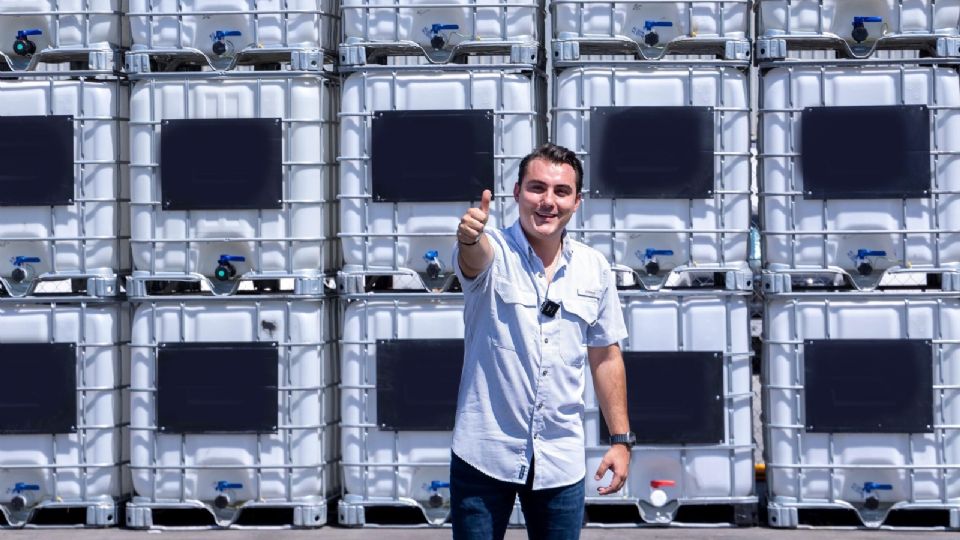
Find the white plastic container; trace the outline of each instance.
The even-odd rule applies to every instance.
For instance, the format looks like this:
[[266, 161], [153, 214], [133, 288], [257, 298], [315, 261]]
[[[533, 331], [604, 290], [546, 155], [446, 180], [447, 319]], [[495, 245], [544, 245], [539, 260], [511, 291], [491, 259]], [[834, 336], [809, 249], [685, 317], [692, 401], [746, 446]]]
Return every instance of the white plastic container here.
[[[174, 51], [180, 49], [198, 50], [209, 57], [218, 57], [266, 49], [334, 49], [337, 41], [337, 31], [335, 19], [336, 6], [334, 0], [129, 0], [128, 16], [133, 36], [132, 51]], [[222, 54], [217, 54], [215, 45], [218, 41], [226, 47]], [[217, 32], [227, 34], [218, 37]]]
[[[747, 260], [750, 212], [750, 143], [748, 78], [736, 68], [693, 67], [687, 68], [656, 68], [586, 67], [566, 69], [558, 76], [555, 85], [553, 129], [555, 142], [577, 152], [584, 164], [584, 200], [568, 229], [579, 232], [581, 240], [604, 253], [613, 264], [634, 269], [646, 275], [645, 266], [654, 260], [662, 273], [678, 267], [741, 265]], [[593, 179], [593, 170], [602, 165], [593, 159], [598, 150], [591, 148], [592, 125], [600, 107], [614, 107], [643, 114], [656, 113], [666, 107], [689, 107], [702, 112], [707, 136], [712, 132], [712, 179], [708, 177], [701, 193], [689, 199], [646, 192], [616, 198], [602, 193], [599, 181]], [[645, 189], [645, 173], [629, 173], [630, 168], [643, 166], [644, 141], [661, 136], [667, 137], [667, 143], [680, 145], [694, 136], [680, 129], [669, 135], [671, 116], [684, 111], [676, 111], [662, 117], [659, 124], [630, 125], [631, 133], [614, 133], [622, 141], [636, 141], [636, 152], [608, 156], [607, 161], [621, 158], [634, 161], [622, 166], [636, 188]], [[672, 176], [668, 173], [650, 173], [665, 179]]]
[[403, 0], [398, 2], [383, 0], [342, 0], [341, 5], [344, 32], [343, 41], [347, 43], [361, 43], [384, 44], [395, 42], [413, 42], [431, 53], [447, 51], [464, 42], [535, 42], [538, 38], [538, 8], [535, 2], [509, 0], [495, 5], [474, 0], [445, 0], [438, 2], [422, 0]]
[[[644, 522], [668, 523], [674, 519], [679, 505], [756, 505], [753, 477], [752, 407], [749, 313], [746, 294], [690, 295], [666, 293], [643, 293], [621, 297], [629, 335], [623, 347], [627, 367], [628, 401], [644, 403], [642, 409], [647, 415], [659, 405], [648, 397], [663, 389], [688, 402], [697, 402], [701, 396], [693, 395], [677, 370], [668, 368], [672, 358], [680, 361], [685, 354], [700, 353], [706, 355], [698, 370], [688, 371], [691, 381], [705, 371], [715, 371], [713, 394], [706, 396], [706, 402], [714, 402], [693, 417], [671, 417], [677, 430], [687, 430], [702, 416], [713, 416], [719, 423], [710, 427], [720, 437], [712, 442], [656, 442], [645, 433], [643, 417], [631, 417], [631, 422], [641, 440], [633, 449], [627, 482], [622, 491], [610, 496], [596, 496], [596, 488], [610, 484], [610, 473], [598, 482], [592, 478], [609, 446], [600, 436], [602, 418], [592, 379], [587, 381], [585, 395], [586, 413], [584, 423], [587, 451], [587, 505], [637, 504]], [[666, 367], [666, 371], [652, 372], [642, 366], [645, 361], [655, 361]]]
[[875, 40], [883, 36], [928, 34], [933, 35], [957, 35], [960, 22], [960, 3], [956, 0], [825, 0], [759, 0], [759, 24], [758, 33], [763, 36], [772, 37], [784, 35], [830, 35], [851, 42], [855, 19], [859, 17], [880, 18], [862, 22], [868, 33], [868, 40]]
[[[117, 502], [129, 489], [120, 466], [128, 454], [122, 433], [123, 413], [121, 389], [126, 382], [124, 370], [129, 317], [117, 306], [63, 303], [49, 304], [41, 302], [15, 305], [8, 302], [0, 306], [0, 347], [4, 352], [6, 388], [22, 384], [44, 398], [38, 403], [11, 402], [8, 392], [2, 398], [5, 417], [0, 422], [0, 509], [9, 525], [21, 526], [28, 522], [34, 510], [57, 507], [88, 507], [86, 524], [100, 526], [117, 525]], [[64, 416], [58, 420], [70, 424], [65, 431], [50, 425], [58, 423], [50, 406], [53, 402], [75, 407], [75, 417]], [[44, 377], [60, 376], [75, 375], [73, 388], [63, 388], [62, 380], [42, 382]], [[22, 357], [13, 356], [10, 349], [29, 346]], [[23, 431], [22, 420], [28, 420], [32, 427]], [[18, 433], [10, 433], [11, 422], [17, 424]], [[45, 429], [56, 430], [56, 434], [39, 433]]]
[[[854, 275], [865, 261], [879, 274], [892, 267], [913, 268], [953, 268], [960, 259], [960, 195], [955, 194], [960, 187], [960, 159], [952, 153], [960, 151], [960, 115], [955, 109], [960, 103], [960, 77], [954, 67], [906, 66], [891, 67], [801, 67], [772, 69], [762, 74], [760, 102], [760, 162], [765, 264], [772, 270], [824, 268], [839, 269]], [[929, 180], [920, 179], [908, 197], [870, 198], [811, 194], [811, 186], [805, 184], [802, 157], [803, 118], [812, 112], [843, 111], [852, 106], [881, 106], [886, 110], [920, 111], [925, 106], [929, 113]], [[841, 134], [849, 133], [851, 144], [874, 135], [860, 132], [856, 124], [839, 128]], [[868, 149], [855, 155], [865, 163], [875, 162], [890, 151], [872, 152]], [[917, 166], [910, 170], [923, 176], [926, 162], [918, 154]], [[902, 136], [900, 126], [890, 125], [891, 135]], [[886, 189], [878, 183], [870, 189]], [[833, 148], [838, 153], [846, 145]], [[924, 132], [917, 141], [923, 143]]]
[[[468, 72], [426, 72], [402, 70], [397, 72], [358, 72], [350, 75], [344, 82], [341, 112], [340, 183], [340, 233], [346, 270], [385, 273], [396, 271], [425, 274], [431, 258], [440, 262], [443, 274], [453, 274], [449, 267], [459, 219], [470, 206], [478, 204], [483, 187], [469, 188], [462, 179], [443, 177], [437, 181], [462, 192], [463, 200], [440, 202], [418, 202], [419, 197], [430, 196], [423, 184], [403, 201], [377, 201], [372, 187], [376, 181], [370, 164], [378, 150], [372, 143], [374, 125], [381, 113], [430, 110], [483, 115], [479, 122], [493, 133], [492, 151], [485, 166], [491, 177], [481, 179], [494, 193], [489, 226], [498, 227], [512, 224], [517, 216], [512, 191], [518, 177], [520, 160], [536, 146], [540, 132], [535, 83], [529, 75], [488, 69]], [[429, 138], [417, 143], [408, 161], [430, 162], [435, 141]], [[456, 132], [430, 133], [431, 138], [446, 138], [449, 144], [472, 144]], [[477, 140], [476, 144], [490, 144], [490, 140]], [[387, 144], [382, 151], [390, 151], [394, 144]], [[435, 250], [436, 257], [425, 256]]]
[[[144, 79], [135, 83], [131, 103], [131, 166], [132, 246], [135, 275], [161, 278], [193, 277], [230, 288], [236, 279], [259, 277], [312, 277], [333, 266], [330, 217], [327, 206], [334, 169], [336, 88], [328, 79], [316, 76], [259, 78], [252, 72], [249, 77]], [[217, 167], [236, 167], [236, 160], [246, 154], [250, 165], [263, 168], [263, 176], [272, 175], [273, 198], [265, 201], [247, 195], [269, 181], [250, 178], [251, 183], [240, 189], [227, 178], [203, 184], [202, 204], [182, 210], [171, 204], [170, 194], [164, 199], [162, 152], [163, 132], [182, 119], [190, 119], [181, 125], [181, 137], [189, 137], [194, 125], [220, 125], [223, 120], [252, 123], [275, 135], [268, 147], [248, 138], [222, 141], [233, 132], [230, 121], [212, 137], [195, 141], [173, 136], [166, 144], [186, 144], [198, 154], [181, 156], [184, 161], [203, 155], [206, 162], [190, 162], [188, 174], [217, 174]], [[219, 280], [216, 272], [224, 255], [232, 257], [233, 275]], [[237, 209], [221, 208], [221, 203], [227, 199], [247, 205]], [[180, 191], [192, 196], [200, 193], [200, 185], [192, 191], [189, 184], [180, 186]], [[206, 155], [203, 150], [208, 144], [222, 149], [218, 155]]]
[[[563, 39], [615, 38], [636, 41], [642, 45], [663, 46], [674, 40], [684, 40], [700, 38], [744, 39], [747, 31], [748, 11], [747, 2], [742, 0], [720, 0], [687, 2], [658, 1], [654, 2], [634, 1], [601, 3], [584, 0], [563, 0], [552, 4], [555, 15], [554, 38]], [[647, 35], [652, 33], [656, 35], [656, 41]]]
[[[14, 164], [6, 168], [5, 193], [0, 196], [4, 206], [0, 216], [0, 278], [11, 295], [25, 295], [37, 281], [75, 277], [114, 277], [122, 270], [130, 268], [126, 240], [128, 228], [124, 206], [118, 201], [126, 198], [126, 168], [120, 165], [127, 157], [128, 88], [118, 82], [54, 79], [0, 80], [0, 122], [16, 121], [38, 127], [33, 136], [48, 138], [48, 149], [42, 159], [63, 164], [55, 178], [39, 173], [43, 164], [12, 161], [27, 158], [29, 151], [45, 141], [22, 140], [26, 132], [9, 132], [4, 158]], [[48, 188], [37, 188], [37, 182], [49, 183]], [[27, 262], [15, 263], [18, 257]]]
[[[123, 29], [126, 23], [122, 15], [126, 0], [6, 0], [0, 4], [0, 53], [9, 57], [23, 57], [15, 48], [15, 43], [21, 36], [34, 44], [36, 54], [48, 51], [91, 50], [114, 48], [128, 44], [128, 32]], [[27, 35], [20, 36], [21, 31]]]
[[[454, 395], [453, 401], [444, 403], [451, 422], [448, 430], [397, 430], [380, 427], [386, 422], [378, 417], [378, 397], [387, 381], [378, 381], [378, 346], [386, 346], [384, 342], [429, 345], [431, 340], [459, 340], [461, 356], [449, 360], [462, 367], [463, 299], [438, 301], [421, 299], [403, 300], [371, 298], [348, 303], [344, 313], [341, 364], [342, 458], [345, 492], [341, 508], [341, 522], [345, 523], [343, 505], [419, 506], [427, 520], [436, 524], [443, 523], [449, 514], [449, 470], [452, 440], [452, 421], [455, 416], [457, 381], [441, 380], [435, 375], [427, 383]], [[416, 358], [408, 358], [406, 371], [420, 377], [432, 377], [416, 365]], [[408, 409], [412, 404], [395, 402], [387, 405], [400, 411]], [[432, 360], [424, 355], [422, 361]]]
[[[880, 293], [845, 295], [828, 294], [819, 296], [769, 297], [766, 303], [764, 349], [763, 402], [767, 480], [771, 505], [771, 525], [789, 527], [797, 525], [797, 508], [812, 507], [855, 508], [868, 526], [880, 525], [891, 508], [947, 508], [955, 514], [960, 503], [960, 476], [956, 467], [960, 456], [956, 427], [960, 420], [958, 401], [958, 320], [960, 309], [957, 299], [940, 294], [902, 294]], [[890, 406], [907, 409], [917, 402], [927, 403], [908, 418], [918, 429], [901, 432], [884, 427], [862, 426], [828, 429], [812, 424], [848, 416], [854, 404], [875, 420], [874, 410]], [[812, 385], [834, 367], [849, 363], [852, 367], [833, 380], [836, 393], [816, 392]], [[858, 351], [846, 357], [826, 358], [815, 349], [838, 344], [852, 344]], [[923, 354], [910, 357], [896, 353], [883, 353], [912, 340]], [[826, 419], [821, 411], [815, 418], [812, 407], [826, 404], [830, 409]], [[900, 389], [913, 388], [916, 382], [917, 393], [902, 393]], [[874, 384], [883, 380], [891, 381], [886, 389]], [[880, 422], [892, 421], [892, 413]]]
[[[208, 508], [221, 524], [230, 524], [237, 516], [237, 511], [254, 506], [288, 506], [314, 508], [319, 523], [296, 523], [305, 526], [323, 524], [326, 497], [338, 490], [334, 464], [337, 454], [335, 423], [337, 419], [335, 347], [333, 343], [332, 305], [328, 301], [239, 300], [229, 301], [143, 303], [134, 314], [131, 348], [131, 469], [135, 494], [134, 505], [145, 508], [163, 506]], [[182, 393], [164, 390], [162, 361], [179, 359], [168, 352], [181, 348], [209, 346], [212, 341], [228, 344], [223, 350], [205, 353], [199, 361], [224, 362], [235, 356], [235, 373], [224, 373], [223, 381], [200, 378], [183, 381], [205, 391]], [[164, 408], [185, 399], [198, 418], [234, 426], [214, 432], [197, 428], [188, 432], [164, 425]], [[263, 432], [257, 428], [252, 417], [230, 417], [239, 413], [229, 404], [265, 397], [253, 388], [262, 386], [275, 396], [276, 415]], [[246, 354], [254, 347], [265, 347], [269, 356], [276, 356], [275, 377], [250, 380]]]

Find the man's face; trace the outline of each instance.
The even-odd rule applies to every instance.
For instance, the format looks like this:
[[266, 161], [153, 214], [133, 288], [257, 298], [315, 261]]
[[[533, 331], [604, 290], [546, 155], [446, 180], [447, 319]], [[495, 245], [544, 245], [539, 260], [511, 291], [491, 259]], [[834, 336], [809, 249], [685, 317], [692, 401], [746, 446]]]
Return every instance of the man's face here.
[[521, 183], [514, 186], [514, 199], [518, 202], [519, 216], [521, 226], [530, 239], [544, 240], [559, 239], [565, 227], [579, 206], [581, 198], [576, 189], [576, 173], [570, 165], [553, 163], [544, 159], [534, 159], [529, 162]]

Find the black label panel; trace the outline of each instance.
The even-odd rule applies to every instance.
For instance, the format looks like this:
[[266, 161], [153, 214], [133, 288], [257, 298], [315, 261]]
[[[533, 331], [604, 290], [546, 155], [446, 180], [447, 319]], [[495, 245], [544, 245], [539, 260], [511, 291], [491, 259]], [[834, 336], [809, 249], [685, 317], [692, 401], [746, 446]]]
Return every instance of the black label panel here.
[[0, 348], [0, 364], [2, 368], [0, 379], [0, 434], [52, 434], [76, 432], [77, 418], [77, 357], [75, 345], [70, 343], [1, 343]]
[[376, 353], [377, 375], [377, 416], [380, 429], [387, 431], [451, 431], [454, 425], [459, 386], [464, 356], [464, 343], [462, 339], [412, 339], [408, 340], [378, 340]]
[[0, 206], [54, 206], [71, 204], [74, 196], [74, 116], [0, 116], [0, 165]]

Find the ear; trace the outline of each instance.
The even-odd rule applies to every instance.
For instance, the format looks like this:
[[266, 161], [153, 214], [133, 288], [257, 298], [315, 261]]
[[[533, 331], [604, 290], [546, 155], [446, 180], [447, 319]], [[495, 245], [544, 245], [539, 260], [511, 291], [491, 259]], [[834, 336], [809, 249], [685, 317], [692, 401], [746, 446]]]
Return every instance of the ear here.
[[578, 192], [576, 195], [576, 202], [573, 210], [574, 212], [578, 210], [580, 205], [582, 201], [582, 192]]
[[514, 198], [517, 202], [519, 201], [520, 189], [520, 183], [518, 182], [514, 184], [513, 192]]

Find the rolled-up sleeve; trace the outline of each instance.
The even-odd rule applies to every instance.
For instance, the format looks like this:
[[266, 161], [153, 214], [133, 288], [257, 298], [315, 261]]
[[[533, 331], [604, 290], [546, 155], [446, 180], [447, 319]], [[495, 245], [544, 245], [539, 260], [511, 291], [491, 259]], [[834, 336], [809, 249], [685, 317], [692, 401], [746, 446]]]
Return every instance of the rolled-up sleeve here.
[[602, 273], [605, 277], [600, 297], [598, 318], [596, 324], [589, 326], [587, 333], [587, 347], [605, 347], [619, 342], [627, 337], [626, 327], [619, 297], [615, 284], [615, 277], [608, 264]]

